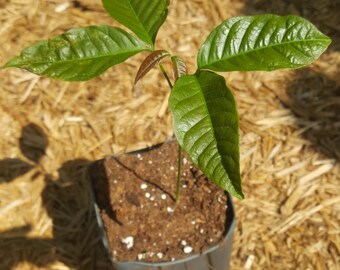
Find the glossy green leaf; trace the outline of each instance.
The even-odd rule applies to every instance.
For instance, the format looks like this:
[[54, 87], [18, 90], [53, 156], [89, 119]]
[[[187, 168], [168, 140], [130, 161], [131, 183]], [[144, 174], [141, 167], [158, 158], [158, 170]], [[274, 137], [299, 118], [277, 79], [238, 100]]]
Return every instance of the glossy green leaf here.
[[139, 52], [147, 49], [143, 43], [126, 32], [118, 28], [107, 26], [91, 26], [83, 28], [73, 29], [61, 35], [49, 40], [39, 42], [23, 50], [20, 55], [12, 59], [6, 63], [5, 67], [17, 67], [25, 69], [33, 73], [67, 81], [81, 81], [88, 80], [99, 75], [112, 66], [120, 63]]
[[160, 27], [164, 22], [167, 16], [168, 12], [169, 0], [149, 0], [145, 1], [137, 0], [102, 0], [104, 7], [111, 17], [127, 27], [131, 30], [141, 39], [153, 47], [157, 33]]
[[243, 199], [241, 187], [239, 152], [239, 136], [238, 115], [236, 105], [232, 93], [226, 85], [223, 77], [214, 73], [207, 71], [201, 71], [194, 75], [182, 75], [176, 82], [171, 92], [169, 103], [173, 118], [173, 124], [176, 137], [179, 143], [185, 150], [192, 160], [205, 175], [212, 181], [222, 188], [226, 190], [239, 199]]
[[306, 20], [300, 17], [294, 16], [280, 16], [268, 14], [270, 15], [264, 15], [235, 17], [227, 20], [213, 30], [201, 47], [198, 54], [198, 65], [199, 69], [209, 69], [217, 71], [253, 71], [260, 70], [267, 71], [285, 68], [296, 68], [310, 64], [324, 52], [330, 43], [330, 39], [319, 31], [316, 27]]

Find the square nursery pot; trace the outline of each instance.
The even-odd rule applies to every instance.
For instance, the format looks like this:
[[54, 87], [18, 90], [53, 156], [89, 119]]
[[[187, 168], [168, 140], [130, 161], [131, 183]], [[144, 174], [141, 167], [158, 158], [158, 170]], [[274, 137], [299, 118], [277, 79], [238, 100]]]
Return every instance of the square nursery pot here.
[[[89, 167], [89, 176], [91, 191], [91, 198], [95, 213], [103, 245], [112, 262], [114, 269], [119, 270], [216, 270], [225, 270], [229, 269], [231, 250], [232, 252], [233, 235], [235, 227], [235, 214], [231, 196], [227, 192], [219, 191], [224, 197], [223, 206], [225, 210], [221, 211], [226, 215], [223, 224], [223, 232], [221, 232], [219, 241], [213, 245], [209, 245], [206, 249], [190, 253], [178, 259], [170, 259], [166, 261], [161, 260], [148, 262], [138, 260], [136, 256], [134, 259], [115, 258], [110, 242], [108, 238], [106, 222], [101, 213], [106, 213], [105, 215], [119, 224], [124, 223], [124, 214], [120, 213], [119, 206], [112, 210], [111, 203], [105, 204], [104, 200], [110, 200], [110, 192], [105, 189], [109, 187], [104, 182], [104, 187], [102, 192], [96, 191], [96, 185], [103, 186], [98, 179], [105, 179], [108, 172], [104, 165], [106, 160], [118, 160], [119, 167], [121, 165], [135, 175], [138, 175], [138, 160], [142, 160], [143, 155], [153, 152], [160, 153], [159, 149], [164, 146], [170, 149], [174, 152], [178, 152], [178, 143], [172, 140], [143, 150], [132, 152], [117, 156], [110, 157], [96, 161]], [[167, 196], [174, 209], [176, 208], [172, 193], [175, 194], [173, 186]], [[141, 185], [147, 186], [151, 183], [147, 180], [140, 176]], [[118, 171], [112, 171], [113, 166], [110, 170], [111, 175], [119, 175]], [[137, 173], [129, 168], [135, 164]], [[153, 162], [149, 160], [149, 164], [157, 166], [157, 161]], [[151, 230], [158, 232], [161, 228], [157, 227]], [[171, 170], [174, 171], [178, 167], [172, 166]], [[129, 159], [135, 160], [126, 165]], [[164, 160], [165, 156], [160, 156], [159, 159]], [[178, 205], [181, 205], [184, 195]], [[129, 222], [133, 222], [130, 215]], [[126, 194], [131, 194], [126, 189]], [[138, 209], [138, 207], [133, 206], [133, 209]], [[140, 220], [135, 222], [140, 225]], [[143, 184], [143, 180], [146, 180], [146, 184]], [[131, 188], [137, 190], [137, 186]], [[176, 154], [174, 160], [178, 159]], [[160, 243], [164, 240], [160, 238]], [[176, 176], [174, 180], [176, 183]]]

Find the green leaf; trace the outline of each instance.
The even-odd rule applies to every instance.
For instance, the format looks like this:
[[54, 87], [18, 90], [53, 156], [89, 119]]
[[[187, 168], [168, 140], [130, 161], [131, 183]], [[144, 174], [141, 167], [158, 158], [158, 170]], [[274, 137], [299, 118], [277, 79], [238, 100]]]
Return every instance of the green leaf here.
[[217, 71], [253, 71], [260, 70], [267, 71], [285, 68], [296, 68], [310, 64], [322, 54], [331, 42], [329, 38], [316, 29], [316, 27], [306, 20], [296, 16], [280, 16], [268, 14], [270, 15], [245, 16], [235, 17], [227, 20], [213, 30], [201, 47], [199, 51], [197, 60], [199, 69], [209, 69]]
[[24, 49], [19, 56], [15, 57], [6, 63], [5, 67], [17, 67], [25, 69], [36, 74], [67, 81], [81, 81], [88, 80], [99, 75], [112, 66], [121, 63], [130, 57], [142, 51], [147, 49], [144, 44], [137, 39], [126, 32], [118, 28], [107, 26], [92, 26], [83, 28], [73, 29], [61, 35], [46, 41], [41, 41], [30, 46]]
[[205, 175], [212, 181], [222, 188], [226, 190], [239, 199], [243, 199], [241, 184], [239, 154], [239, 136], [238, 115], [236, 105], [232, 93], [227, 87], [223, 77], [214, 73], [207, 71], [201, 71], [194, 75], [185, 75], [180, 77], [176, 82], [171, 92], [169, 103], [173, 118], [173, 124], [176, 137], [179, 143], [185, 150], [192, 160]]
[[127, 27], [131, 30], [141, 39], [153, 47], [156, 37], [158, 31], [160, 27], [164, 22], [167, 16], [168, 12], [169, 0], [150, 0], [146, 1], [136, 0], [102, 0], [104, 7], [111, 17]]

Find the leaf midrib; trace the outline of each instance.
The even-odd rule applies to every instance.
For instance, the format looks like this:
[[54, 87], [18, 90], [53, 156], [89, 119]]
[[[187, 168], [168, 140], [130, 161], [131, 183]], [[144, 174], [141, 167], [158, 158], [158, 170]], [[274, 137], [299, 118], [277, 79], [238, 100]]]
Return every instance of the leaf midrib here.
[[113, 57], [122, 54], [139, 52], [147, 50], [150, 50], [148, 49], [140, 49], [142, 50], [124, 51], [120, 52], [122, 53], [116, 54], [108, 54], [95, 57], [91, 57], [75, 59], [68, 60], [50, 61], [34, 61], [36, 62], [30, 61], [22, 61], [21, 60], [20, 65], [33, 64], [48, 64], [61, 63], [65, 63], [78, 62], [90, 60], [103, 58], [108, 57]]
[[[204, 101], [206, 100], [202, 90], [201, 84], [199, 82], [197, 75], [194, 75], [194, 77], [196, 81], [197, 85], [198, 85], [200, 90], [199, 93], [202, 97]], [[214, 127], [213, 123], [212, 123], [210, 111], [206, 103], [207, 102], [204, 102], [204, 106], [207, 112], [209, 123], [210, 121], [210, 126], [213, 127]], [[220, 158], [221, 158], [220, 152], [218, 150], [217, 144], [217, 140], [216, 135], [213, 128], [212, 128], [212, 132], [214, 139], [214, 143], [215, 141], [217, 151]]]
[[144, 30], [144, 34], [146, 34], [146, 35], [148, 39], [149, 40], [145, 40], [149, 45], [153, 46], [152, 38], [150, 38], [150, 36], [148, 32], [144, 26], [142, 21], [140, 19], [138, 15], [132, 5], [130, 1], [129, 0], [129, 5], [135, 16], [140, 24], [141, 28]]
[[217, 63], [232, 59], [233, 58], [248, 54], [249, 53], [251, 53], [262, 50], [275, 47], [277, 46], [281, 46], [296, 43], [314, 42], [321, 41], [326, 42], [327, 40], [329, 44], [329, 39], [327, 38], [323, 39], [312, 39], [295, 41], [290, 41], [277, 44], [271, 45], [264, 47], [256, 49], [252, 49], [252, 50], [240, 53], [233, 55], [230, 57], [223, 58], [216, 61], [210, 62], [210, 63], [203, 66], [201, 66], [201, 68], [208, 67]]
[[[218, 154], [218, 158], [219, 158], [223, 168], [224, 168], [224, 172], [229, 180], [231, 184], [232, 187], [236, 190], [234, 184], [230, 178], [229, 175], [226, 170], [224, 162], [222, 162], [223, 158], [223, 156], [220, 152], [218, 145], [218, 141], [216, 137], [216, 135], [214, 131], [214, 126], [211, 117], [210, 111], [206, 103], [207, 102], [204, 102], [204, 106], [206, 109], [208, 113], [208, 119], [212, 128], [212, 132], [214, 140], [214, 142], [216, 146], [216, 150]], [[202, 88], [202, 87], [198, 80], [197, 75], [194, 76], [196, 81], [196, 82], [201, 90]], [[225, 155], [228, 156], [237, 164], [237, 163], [232, 155]], [[202, 90], [200, 91], [199, 91], [204, 100], [206, 100]], [[235, 191], [236, 192], [237, 194], [237, 191]]]

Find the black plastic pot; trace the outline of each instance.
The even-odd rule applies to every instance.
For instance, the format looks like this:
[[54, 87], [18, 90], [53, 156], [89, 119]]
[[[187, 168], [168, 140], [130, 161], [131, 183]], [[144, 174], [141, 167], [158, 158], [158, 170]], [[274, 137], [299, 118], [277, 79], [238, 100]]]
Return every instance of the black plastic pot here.
[[[153, 263], [148, 263], [136, 261], [126, 262], [114, 261], [110, 255], [110, 250], [104, 226], [99, 213], [99, 208], [96, 202], [92, 186], [91, 171], [92, 166], [89, 167], [89, 177], [91, 189], [91, 193], [93, 205], [103, 244], [106, 250], [108, 255], [111, 259], [115, 270], [229, 270], [230, 258], [232, 249], [233, 237], [235, 226], [235, 214], [231, 196], [227, 193], [228, 198], [227, 205], [228, 203], [227, 212], [228, 220], [231, 221], [226, 229], [223, 241], [220, 245], [212, 247], [199, 254], [190, 255], [187, 258], [169, 262]], [[129, 153], [130, 154], [135, 154], [147, 151], [154, 147]]]

